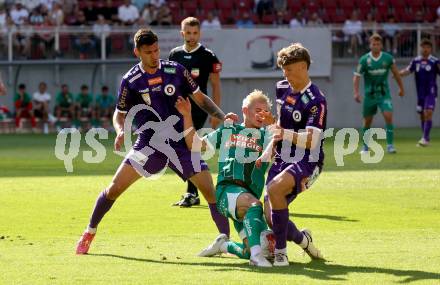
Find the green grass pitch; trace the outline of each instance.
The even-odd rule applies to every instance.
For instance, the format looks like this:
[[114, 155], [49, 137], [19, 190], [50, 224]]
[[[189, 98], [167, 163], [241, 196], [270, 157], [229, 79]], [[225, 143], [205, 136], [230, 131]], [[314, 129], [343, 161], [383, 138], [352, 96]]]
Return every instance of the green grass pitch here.
[[[105, 142], [108, 156], [101, 164], [87, 164], [82, 161], [82, 153], [73, 161], [74, 173], [66, 174], [62, 162], [54, 157], [55, 136], [34, 135], [0, 135], [0, 284], [240, 284], [440, 284], [440, 130], [434, 130], [432, 144], [429, 148], [416, 148], [415, 144], [420, 135], [418, 130], [400, 129], [395, 131], [398, 154], [385, 156], [380, 164], [363, 164], [358, 153], [345, 157], [345, 167], [336, 167], [333, 156], [333, 141], [326, 141], [326, 163], [324, 171], [312, 188], [299, 196], [290, 207], [291, 217], [300, 228], [306, 227], [312, 230], [316, 244], [330, 261], [325, 263], [313, 262], [292, 243], [288, 244], [290, 266], [286, 268], [260, 269], [249, 267], [247, 261], [229, 256], [210, 258], [200, 258], [195, 255], [213, 240], [217, 233], [204, 200], [201, 206], [189, 209], [170, 207], [183, 192], [185, 185], [176, 175], [169, 173], [157, 180], [140, 180], [119, 199], [100, 225], [89, 255], [77, 257], [74, 253], [76, 242], [86, 225], [97, 195], [109, 182], [121, 159], [111, 152], [112, 138]], [[82, 137], [82, 150], [90, 150]], [[211, 161], [212, 171], [216, 171], [215, 164]], [[238, 240], [234, 232], [232, 238]]]

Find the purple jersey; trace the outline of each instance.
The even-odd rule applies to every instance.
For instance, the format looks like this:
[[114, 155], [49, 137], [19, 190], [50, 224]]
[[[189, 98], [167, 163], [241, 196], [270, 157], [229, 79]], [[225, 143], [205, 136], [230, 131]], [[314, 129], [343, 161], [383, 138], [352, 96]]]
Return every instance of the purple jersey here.
[[425, 98], [423, 97], [432, 96], [437, 97], [437, 91], [436, 76], [440, 74], [440, 60], [431, 55], [426, 59], [419, 56], [413, 59], [406, 69], [411, 72], [415, 72], [415, 77], [417, 93], [418, 97]]
[[[287, 80], [277, 82], [276, 90], [277, 114], [278, 112], [280, 127], [296, 131], [312, 128], [318, 129], [323, 132], [326, 127], [327, 105], [325, 97], [318, 87], [310, 82], [304, 89], [299, 92], [293, 91]], [[324, 158], [323, 147], [321, 143], [319, 152], [305, 149], [302, 159], [295, 159], [290, 162], [316, 163], [322, 166]], [[282, 142], [277, 143], [277, 154], [275, 159], [279, 161], [284, 157], [282, 154]], [[296, 145], [292, 144], [290, 148], [290, 157], [293, 158], [297, 149]]]
[[[147, 110], [143, 110], [137, 113], [135, 118], [135, 122], [138, 128], [149, 122], [165, 121], [170, 116], [175, 115], [181, 118], [180, 114], [175, 107], [178, 96], [186, 97], [190, 94], [196, 93], [199, 89], [198, 85], [192, 78], [189, 72], [180, 64], [172, 61], [160, 60], [158, 69], [155, 74], [150, 74], [144, 71], [140, 62], [132, 68], [123, 76], [118, 94], [118, 98], [116, 107], [118, 111], [124, 113], [129, 112], [132, 107], [142, 103], [150, 107], [155, 111]], [[183, 120], [181, 120], [174, 126], [177, 132], [183, 132]], [[141, 132], [140, 136], [147, 138], [151, 136], [151, 128]]]

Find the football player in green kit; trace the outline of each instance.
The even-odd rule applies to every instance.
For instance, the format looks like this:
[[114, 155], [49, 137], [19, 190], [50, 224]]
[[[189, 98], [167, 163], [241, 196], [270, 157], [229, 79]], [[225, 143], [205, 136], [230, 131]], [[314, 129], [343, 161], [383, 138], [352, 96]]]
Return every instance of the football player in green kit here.
[[264, 218], [262, 204], [260, 200], [265, 185], [264, 176], [269, 164], [265, 162], [259, 167], [255, 167], [255, 162], [272, 138], [270, 132], [264, 127], [275, 122], [270, 112], [271, 103], [268, 97], [259, 90], [254, 90], [244, 99], [242, 107], [244, 124], [226, 124], [202, 138], [197, 135], [193, 126], [191, 115], [191, 105], [189, 99], [179, 98], [176, 104], [176, 108], [182, 115], [184, 120], [185, 140], [188, 147], [194, 152], [199, 152], [208, 149], [219, 148], [219, 170], [216, 188], [216, 194], [217, 208], [221, 214], [233, 220], [236, 229], [243, 240], [243, 244], [229, 241], [226, 235], [220, 234], [211, 246], [201, 252], [198, 256], [211, 256], [221, 253], [232, 253], [241, 258], [250, 259], [250, 265], [261, 267], [272, 267], [272, 265], [263, 255], [260, 243], [260, 234], [268, 228]]
[[[401, 78], [392, 55], [382, 51], [382, 37], [378, 34], [373, 34], [370, 38], [370, 52], [361, 57], [353, 78], [354, 94], [355, 101], [361, 103], [361, 97], [359, 91], [360, 76], [364, 77], [364, 86], [363, 115], [363, 133], [367, 132], [370, 128], [378, 107], [383, 114], [386, 126], [387, 153], [397, 153], [393, 143], [394, 129], [392, 118], [393, 107], [389, 88], [388, 79], [390, 69], [399, 87], [399, 96], [404, 96], [404, 90]], [[362, 152], [368, 152], [368, 142], [364, 141]]]

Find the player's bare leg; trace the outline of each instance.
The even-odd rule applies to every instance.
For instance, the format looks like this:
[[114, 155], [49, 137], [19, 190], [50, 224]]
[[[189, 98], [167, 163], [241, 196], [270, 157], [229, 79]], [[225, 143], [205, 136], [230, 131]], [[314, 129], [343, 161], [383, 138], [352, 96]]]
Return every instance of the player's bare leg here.
[[[308, 230], [299, 231], [293, 222], [289, 220], [289, 211], [286, 196], [291, 193], [296, 184], [295, 178], [290, 174], [286, 172], [282, 172], [272, 180], [267, 189], [270, 204], [266, 206], [265, 212], [268, 221], [274, 232], [276, 241], [275, 246], [275, 255], [274, 266], [288, 266], [289, 264], [287, 256], [286, 245], [287, 240], [292, 241], [299, 245], [311, 258], [318, 259], [323, 259], [323, 257], [319, 250], [315, 248], [312, 242], [311, 232]], [[304, 184], [305, 181], [301, 181], [301, 187], [305, 187]]]
[[389, 111], [385, 111], [384, 110], [383, 115], [386, 125], [386, 134], [387, 148], [387, 152], [392, 154], [397, 152], [396, 151], [396, 150], [393, 143], [394, 137], [394, 130], [393, 121], [392, 117], [393, 113]]
[[100, 193], [97, 200], [87, 228], [78, 242], [76, 253], [79, 254], [86, 254], [88, 251], [91, 243], [96, 233], [97, 227], [104, 216], [110, 209], [117, 198], [131, 185], [141, 177], [132, 166], [122, 162], [109, 186], [105, 190]]
[[225, 234], [228, 238], [230, 234], [229, 224], [228, 219], [219, 213], [216, 206], [215, 189], [213, 183], [211, 174], [206, 169], [194, 175], [189, 179], [200, 191], [207, 201], [210, 209], [211, 215], [220, 233]]
[[[362, 137], [363, 139], [363, 136], [371, 127], [373, 120], [373, 116], [363, 117], [363, 122]], [[369, 149], [368, 148], [368, 141], [363, 141], [363, 145], [362, 149], [360, 153], [363, 154], [363, 153], [367, 153]]]

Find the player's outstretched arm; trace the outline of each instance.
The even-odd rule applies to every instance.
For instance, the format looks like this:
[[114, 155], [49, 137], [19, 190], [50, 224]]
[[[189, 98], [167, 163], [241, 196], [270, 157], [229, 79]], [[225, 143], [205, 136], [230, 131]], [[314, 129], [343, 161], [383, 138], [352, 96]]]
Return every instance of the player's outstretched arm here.
[[225, 115], [223, 111], [206, 95], [203, 92], [199, 91], [190, 96], [198, 106], [211, 116], [218, 119], [222, 121], [224, 121], [225, 117]]
[[407, 68], [400, 70], [399, 73], [401, 77], [404, 77], [410, 74], [412, 72]]
[[404, 90], [403, 83], [401, 78], [400, 73], [396, 65], [397, 64], [393, 64], [391, 68], [391, 70], [393, 74], [394, 78], [396, 81], [399, 87], [399, 96], [402, 97], [404, 96]]
[[206, 142], [200, 138], [194, 128], [191, 113], [191, 103], [189, 98], [184, 99], [184, 98], [179, 96], [176, 102], [175, 106], [179, 113], [183, 116], [184, 124], [184, 135], [186, 144], [188, 148], [193, 151], [202, 151], [206, 149]]

